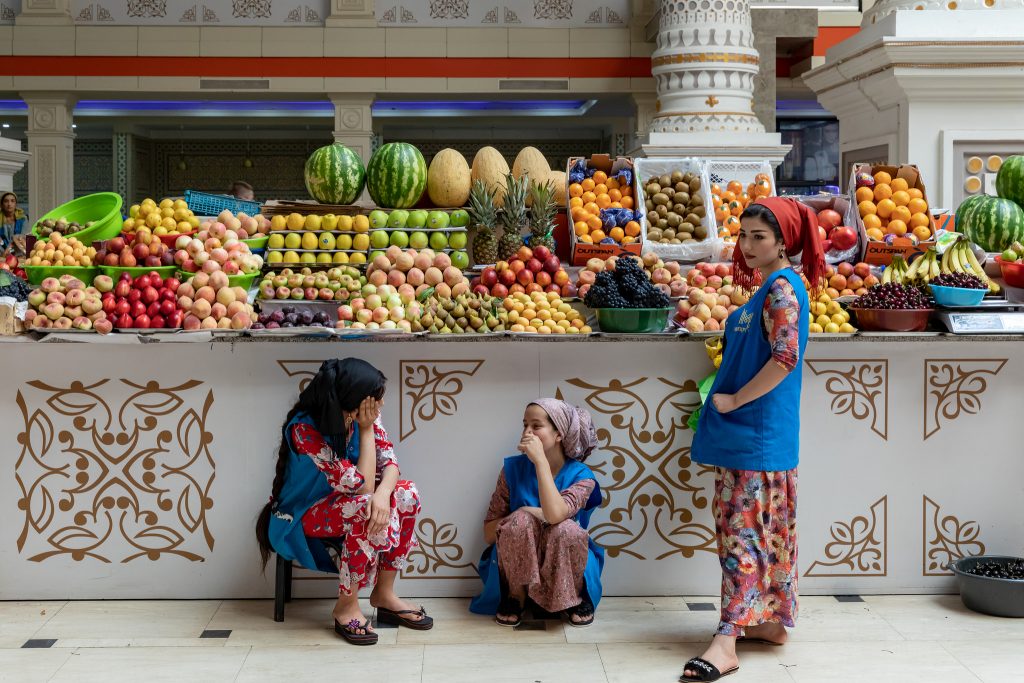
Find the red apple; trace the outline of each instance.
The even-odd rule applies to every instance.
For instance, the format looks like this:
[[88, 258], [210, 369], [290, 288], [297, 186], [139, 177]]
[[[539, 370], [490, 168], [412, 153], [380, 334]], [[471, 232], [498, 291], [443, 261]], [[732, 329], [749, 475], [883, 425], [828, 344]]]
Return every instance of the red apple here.
[[169, 317], [176, 309], [176, 302], [174, 301], [162, 300], [164, 301], [159, 302], [159, 314], [165, 318]]
[[152, 329], [162, 329], [166, 327], [166, 322], [164, 317], [160, 315], [155, 316], [151, 316], [149, 327]]
[[505, 268], [498, 273], [498, 282], [506, 287], [510, 287], [516, 283], [516, 273], [509, 268]]
[[142, 300], [148, 304], [156, 302], [160, 299], [160, 294], [158, 290], [151, 286], [148, 286], [142, 290]]
[[526, 261], [526, 268], [534, 273], [540, 273], [543, 269], [543, 263], [535, 258], [531, 258]]
[[144, 244], [136, 243], [132, 249], [132, 253], [138, 261], [142, 261], [150, 255], [150, 250], [148, 246]]
[[131, 289], [128, 294], [127, 299], [130, 303], [141, 302], [142, 291], [137, 289]]
[[552, 284], [552, 279], [550, 274], [546, 271], [542, 271], [535, 274], [535, 282], [543, 287], [547, 287], [547, 286]]
[[143, 290], [150, 286], [151, 282], [148, 274], [144, 274], [136, 277], [133, 282], [133, 286], [137, 289]]
[[537, 247], [533, 251], [533, 256], [539, 260], [544, 262], [552, 255], [549, 249], [542, 245]]
[[127, 281], [123, 280], [119, 280], [115, 286], [113, 291], [116, 297], [127, 297], [132, 290], [131, 283]]
[[130, 307], [129, 314], [132, 318], [136, 318], [142, 315], [146, 314], [146, 306], [143, 302], [139, 301], [134, 302], [130, 303]]
[[525, 263], [527, 261], [534, 256], [533, 251], [528, 247], [524, 245], [518, 251], [516, 255], [517, 258]]
[[146, 314], [151, 318], [156, 315], [160, 314], [160, 306], [159, 302], [152, 302], [147, 306], [146, 310]]
[[176, 292], [180, 285], [180, 281], [174, 277], [170, 277], [163, 281], [164, 288], [173, 291], [171, 292]]
[[556, 294], [560, 294], [561, 288], [557, 285], [552, 283], [545, 287], [544, 291], [548, 292], [552, 292]]
[[134, 320], [128, 315], [126, 314], [124, 315], [120, 315], [115, 322], [115, 326], [120, 329], [124, 329], [133, 327]]
[[116, 237], [107, 241], [106, 246], [107, 251], [116, 254], [120, 254], [124, 250], [126, 245], [125, 240], [121, 237]]
[[479, 295], [485, 295], [489, 294], [489, 289], [482, 284], [478, 284], [472, 288], [472, 293]]
[[148, 329], [150, 326], [150, 317], [145, 313], [141, 315], [136, 317], [135, 316], [134, 327], [141, 329]]
[[491, 288], [490, 293], [493, 297], [503, 298], [507, 297], [509, 292], [507, 287], [501, 283], [497, 283]]
[[823, 228], [827, 231], [834, 228], [842, 223], [842, 217], [839, 213], [832, 209], [824, 209], [817, 214], [818, 222], [819, 226]]
[[159, 296], [161, 301], [176, 301], [177, 297], [176, 290], [166, 289], [160, 289], [159, 292]]
[[102, 310], [109, 316], [114, 314], [115, 309], [117, 305], [117, 301], [112, 297], [108, 298], [105, 298], [102, 303]]
[[525, 287], [533, 283], [534, 279], [534, 275], [532, 271], [526, 268], [519, 271], [516, 277], [518, 283]]
[[184, 319], [184, 312], [180, 310], [176, 310], [166, 317], [166, 327], [171, 328], [178, 328], [182, 327]]
[[554, 256], [550, 256], [541, 263], [544, 271], [552, 275], [560, 269], [561, 265], [559, 259]]
[[498, 281], [498, 274], [492, 266], [484, 269], [480, 277], [480, 284], [484, 285], [488, 289], [492, 288]]
[[110, 312], [119, 317], [120, 316], [129, 314], [131, 308], [131, 304], [125, 299], [121, 299], [116, 302], [113, 308]]

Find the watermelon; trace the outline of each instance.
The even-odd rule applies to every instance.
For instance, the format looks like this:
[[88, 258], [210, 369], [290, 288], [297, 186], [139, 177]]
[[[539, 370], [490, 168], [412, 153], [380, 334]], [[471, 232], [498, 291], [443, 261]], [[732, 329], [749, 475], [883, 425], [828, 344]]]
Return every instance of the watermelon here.
[[1016, 241], [1024, 241], [1024, 210], [1012, 200], [984, 195], [979, 195], [968, 198], [958, 207], [955, 218], [957, 230], [988, 252], [1000, 252]]
[[1024, 156], [1016, 155], [1007, 158], [1002, 164], [996, 178], [996, 185], [997, 195], [1001, 198], [1012, 200], [1019, 205], [1024, 206]]
[[415, 206], [422, 196], [427, 184], [427, 167], [424, 158], [418, 149], [409, 143], [394, 142], [382, 145], [372, 156], [367, 167], [367, 187], [372, 199], [378, 206], [386, 208], [409, 208]]
[[359, 154], [339, 142], [316, 149], [308, 158], [304, 170], [305, 185], [310, 196], [322, 203], [344, 205], [353, 203], [362, 192], [366, 177], [366, 171]]

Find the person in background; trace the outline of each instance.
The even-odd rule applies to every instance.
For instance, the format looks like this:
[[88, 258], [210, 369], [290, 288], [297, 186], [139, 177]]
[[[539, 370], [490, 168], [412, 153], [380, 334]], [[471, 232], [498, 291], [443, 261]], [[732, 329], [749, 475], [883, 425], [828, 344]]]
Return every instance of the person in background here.
[[591, 513], [601, 503], [601, 493], [593, 472], [583, 462], [596, 446], [596, 433], [589, 412], [554, 398], [540, 398], [526, 406], [518, 455], [506, 458], [483, 525], [485, 541], [491, 545], [484, 551], [478, 570], [484, 585], [483, 592], [471, 601], [470, 611], [494, 616], [499, 625], [513, 627], [520, 623], [527, 599], [548, 613], [562, 613], [573, 627], [584, 627], [593, 623], [602, 592], [600, 579], [605, 553], [586, 533]]
[[246, 201], [254, 201], [254, 190], [251, 184], [245, 181], [239, 180], [235, 180], [232, 184], [228, 194], [238, 199]]
[[27, 232], [27, 217], [23, 210], [18, 208], [18, 197], [12, 192], [7, 191], [0, 196], [0, 252], [5, 252], [10, 246], [15, 236]]

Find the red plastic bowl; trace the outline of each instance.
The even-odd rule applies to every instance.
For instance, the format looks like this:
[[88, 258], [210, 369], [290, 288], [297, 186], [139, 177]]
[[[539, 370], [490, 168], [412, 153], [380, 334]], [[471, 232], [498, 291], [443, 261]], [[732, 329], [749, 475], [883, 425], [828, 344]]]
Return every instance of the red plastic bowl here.
[[1006, 284], [1012, 287], [1024, 288], [1024, 263], [1020, 262], [1004, 262], [1000, 256], [996, 256], [995, 260], [999, 265], [1002, 277]]
[[861, 330], [870, 331], [886, 331], [901, 332], [922, 331], [926, 329], [929, 317], [934, 309], [911, 309], [907, 310], [867, 309], [852, 308], [856, 315], [857, 325]]

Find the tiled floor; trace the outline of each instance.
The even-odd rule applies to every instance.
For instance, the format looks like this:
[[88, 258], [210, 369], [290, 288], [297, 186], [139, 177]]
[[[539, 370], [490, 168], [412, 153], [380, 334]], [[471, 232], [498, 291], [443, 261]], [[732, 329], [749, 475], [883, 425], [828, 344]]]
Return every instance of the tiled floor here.
[[[556, 621], [542, 622], [544, 628], [516, 631], [468, 613], [462, 599], [426, 599], [422, 601], [438, 623], [431, 633], [382, 627], [379, 646], [359, 649], [341, 642], [329, 627], [330, 600], [297, 600], [289, 605], [284, 624], [273, 623], [271, 601], [0, 602], [0, 681], [110, 682], [119, 681], [285, 681], [368, 680], [383, 683], [539, 682], [636, 683], [676, 681], [686, 658], [700, 653], [718, 621], [713, 598], [690, 597], [608, 598], [603, 601], [594, 627], [576, 630]], [[771, 682], [876, 681], [947, 683], [966, 681], [1004, 683], [1024, 680], [1024, 621], [983, 616], [966, 610], [957, 596], [806, 596], [801, 599], [799, 623], [786, 647], [741, 646], [741, 672], [725, 680]]]

